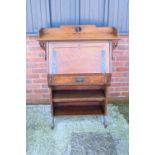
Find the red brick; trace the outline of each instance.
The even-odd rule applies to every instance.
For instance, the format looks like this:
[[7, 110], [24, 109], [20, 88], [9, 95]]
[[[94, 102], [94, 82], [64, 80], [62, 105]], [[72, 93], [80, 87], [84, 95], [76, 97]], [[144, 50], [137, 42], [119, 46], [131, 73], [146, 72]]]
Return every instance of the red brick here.
[[118, 92], [123, 91], [129, 91], [129, 88], [127, 87], [110, 87], [109, 90], [110, 92], [114, 92], [113, 91], [115, 92], [120, 91]]
[[113, 54], [114, 57], [123, 57], [127, 56], [128, 58], [129, 53], [127, 52], [118, 51], [114, 51]]
[[47, 69], [47, 64], [43, 62], [39, 63], [35, 62], [31, 62], [33, 63], [28, 63], [27, 62], [26, 67], [31, 69], [34, 68], [42, 68]]
[[41, 74], [41, 78], [47, 78], [47, 73], [45, 74]]
[[32, 89], [28, 89], [27, 88], [26, 93], [32, 93]]
[[26, 43], [27, 46], [30, 47], [39, 47], [39, 42], [35, 40], [27, 40]]
[[28, 54], [34, 54], [32, 55], [37, 56], [39, 54], [45, 54], [45, 52], [40, 49], [41, 50], [35, 50], [31, 51], [28, 49], [27, 48], [26, 55], [28, 57], [27, 53]]
[[33, 83], [46, 84], [47, 83], [47, 79], [35, 79], [34, 78]]
[[129, 46], [127, 45], [120, 45], [118, 44], [117, 48], [122, 50], [127, 49], [129, 49]]
[[50, 98], [50, 95], [48, 94], [43, 94], [42, 97], [45, 98]]
[[26, 74], [32, 73], [32, 70], [30, 68], [26, 68]]
[[127, 61], [128, 62], [129, 61], [129, 57], [128, 56], [116, 57], [114, 55], [114, 59], [112, 60], [117, 61]]
[[33, 47], [35, 46], [29, 46], [28, 50], [29, 49], [31, 51], [38, 50], [42, 50], [39, 46]]
[[47, 83], [46, 85], [42, 85], [42, 88], [48, 88], [48, 87]]
[[129, 62], [123, 61], [118, 61], [120, 62], [116, 61], [111, 63], [113, 64], [112, 65], [115, 67], [119, 67], [117, 66], [124, 67], [128, 67], [129, 66]]
[[29, 89], [33, 89], [31, 90], [37, 89], [41, 89], [41, 86], [39, 84], [35, 85], [31, 84], [27, 84], [26, 88]]
[[26, 68], [32, 70], [30, 69], [34, 66], [33, 65], [32, 63], [27, 63], [26, 66]]
[[27, 58], [26, 61], [29, 62], [44, 62], [44, 58], [39, 58], [41, 57], [37, 58]]
[[112, 69], [114, 70], [112, 71], [124, 72], [124, 71], [128, 71], [130, 69], [126, 67], [117, 67]]
[[36, 69], [32, 69], [32, 72], [35, 73], [47, 73], [47, 69], [42, 68], [44, 69], [37, 68], [39, 69], [34, 68]]
[[44, 58], [45, 57], [45, 53], [41, 52], [43, 53], [36, 52], [32, 53], [33, 52], [29, 52], [29, 54], [28, 52], [26, 56], [27, 60], [29, 58], [42, 58], [40, 57]]
[[128, 77], [129, 75], [129, 73], [127, 72], [114, 72], [113, 70], [112, 76], [115, 77]]
[[26, 82], [27, 84], [32, 83], [32, 80], [31, 79], [27, 79]]
[[32, 92], [38, 93], [36, 94], [41, 93], [48, 93], [48, 89], [36, 89]]
[[112, 82], [124, 82], [129, 81], [128, 77], [112, 77]]
[[33, 67], [36, 68], [45, 68], [47, 71], [47, 64], [45, 63], [37, 63], [33, 64]]
[[40, 96], [38, 94], [36, 97], [36, 94], [27, 94], [27, 99], [34, 100], [36, 100], [40, 98]]
[[39, 74], [28, 74], [27, 73], [26, 78], [31, 78], [29, 79], [33, 78], [31, 79], [35, 78], [39, 78]]
[[111, 87], [116, 87], [129, 86], [129, 83], [117, 83], [111, 82]]

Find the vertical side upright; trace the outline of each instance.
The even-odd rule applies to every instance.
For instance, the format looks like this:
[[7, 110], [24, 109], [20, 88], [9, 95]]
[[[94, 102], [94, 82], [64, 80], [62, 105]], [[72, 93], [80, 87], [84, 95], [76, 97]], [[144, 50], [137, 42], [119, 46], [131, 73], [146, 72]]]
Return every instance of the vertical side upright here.
[[56, 52], [53, 48], [52, 55], [52, 63], [51, 61], [52, 65], [52, 69], [51, 72], [52, 74], [56, 74], [57, 72], [56, 58]]
[[48, 41], [46, 44], [46, 54], [48, 66], [48, 74], [50, 74], [50, 69], [51, 71], [50, 67], [51, 68], [50, 62], [51, 56], [50, 49], [49, 51], [50, 47], [49, 49], [50, 43]]
[[[48, 57], [47, 61], [48, 59], [48, 74], [51, 74], [52, 70], [51, 67], [52, 69], [51, 63], [53, 63], [53, 60], [51, 59], [51, 55], [54, 53], [50, 51], [52, 44], [48, 42], [47, 41], [46, 47], [47, 57], [48, 55], [47, 59]], [[55, 128], [54, 127], [54, 112], [53, 97], [53, 91], [52, 86], [49, 86], [50, 97], [51, 109], [51, 120], [52, 118], [51, 123], [51, 129]], [[53, 59], [53, 56], [52, 57]]]
[[[104, 100], [102, 104], [103, 112], [103, 123], [105, 128], [106, 128], [108, 124], [107, 123], [107, 86], [104, 86], [104, 87], [103, 91], [105, 92], [103, 92], [105, 96], [105, 102]], [[102, 49], [101, 52], [101, 71], [102, 73], [106, 73], [106, 55], [104, 54], [106, 54], [104, 49]]]
[[53, 90], [51, 86], [50, 89], [50, 96], [51, 110], [51, 118], [52, 116], [51, 125], [51, 129], [55, 128], [54, 127], [54, 111], [53, 98]]
[[109, 60], [110, 58], [109, 63], [110, 69], [110, 73], [112, 73], [112, 41], [109, 41]]
[[106, 73], [106, 64], [105, 51], [103, 48], [101, 51], [101, 73]]
[[109, 87], [105, 86], [104, 90], [105, 96], [105, 100], [104, 104], [103, 108], [104, 106], [103, 111], [103, 123], [105, 128], [107, 128], [108, 124], [107, 115], [107, 110], [108, 98], [107, 93], [108, 95], [108, 88]]

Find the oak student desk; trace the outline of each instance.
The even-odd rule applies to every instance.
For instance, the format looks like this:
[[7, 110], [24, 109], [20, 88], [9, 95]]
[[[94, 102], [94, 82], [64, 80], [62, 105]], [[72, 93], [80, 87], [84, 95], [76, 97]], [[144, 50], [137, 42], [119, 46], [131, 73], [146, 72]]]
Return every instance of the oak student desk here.
[[59, 28], [44, 28], [40, 30], [39, 37], [38, 39], [41, 47], [45, 50], [45, 58], [48, 64], [48, 84], [50, 91], [51, 108], [52, 122], [52, 129], [54, 126], [54, 115], [79, 114], [103, 114], [103, 121], [104, 127], [107, 127], [107, 98], [108, 88], [111, 82], [112, 68], [112, 50], [117, 44], [118, 38], [116, 29], [111, 27], [97, 27], [93, 25], [82, 25], [78, 26], [62, 26]]

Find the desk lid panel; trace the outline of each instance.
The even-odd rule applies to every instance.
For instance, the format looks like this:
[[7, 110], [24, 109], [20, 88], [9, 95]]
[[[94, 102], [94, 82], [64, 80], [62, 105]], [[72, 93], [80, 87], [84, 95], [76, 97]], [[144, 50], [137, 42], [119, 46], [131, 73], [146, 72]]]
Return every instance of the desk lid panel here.
[[58, 44], [55, 45], [51, 43], [49, 48], [50, 52], [49, 53], [51, 54], [49, 63], [50, 67], [50, 71], [49, 69], [50, 74], [66, 74], [85, 73], [109, 73], [110, 71], [110, 63], [109, 58], [110, 60], [109, 53], [109, 43], [107, 42], [103, 43], [93, 43], [83, 42], [81, 43], [76, 43], [72, 44], [66, 43], [61, 44], [64, 46], [58, 46]]

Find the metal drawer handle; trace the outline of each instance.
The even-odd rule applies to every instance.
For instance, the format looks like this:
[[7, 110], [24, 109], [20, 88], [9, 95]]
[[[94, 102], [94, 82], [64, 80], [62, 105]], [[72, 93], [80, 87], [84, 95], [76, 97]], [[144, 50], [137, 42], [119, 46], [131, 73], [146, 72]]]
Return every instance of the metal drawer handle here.
[[84, 82], [84, 77], [77, 77], [76, 76], [75, 81], [79, 83]]

